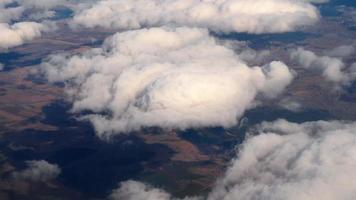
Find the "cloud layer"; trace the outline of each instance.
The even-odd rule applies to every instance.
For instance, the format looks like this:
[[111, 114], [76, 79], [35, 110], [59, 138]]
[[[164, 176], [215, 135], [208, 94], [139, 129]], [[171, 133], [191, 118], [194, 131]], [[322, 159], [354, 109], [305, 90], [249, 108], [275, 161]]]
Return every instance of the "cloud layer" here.
[[312, 200], [313, 199], [352, 199], [356, 197], [356, 182], [352, 178], [356, 164], [355, 150], [356, 152], [356, 123], [347, 123], [335, 121], [329, 122], [322, 121], [299, 124], [290, 123], [284, 120], [281, 120], [273, 123], [265, 123], [261, 125], [258, 131], [261, 135], [255, 136], [247, 140], [240, 151], [238, 159], [236, 159], [231, 167], [210, 196], [210, 200], [221, 199], [227, 200], [232, 199], [285, 199], [289, 200], [300, 199]]
[[[280, 120], [272, 123], [264, 123], [255, 130], [260, 135], [252, 136], [245, 141], [238, 154], [238, 158], [234, 160], [223, 178], [217, 182], [216, 186], [206, 199], [211, 200], [262, 200], [266, 199], [283, 200], [293, 200], [302, 199], [306, 200], [323, 199], [327, 200], [342, 199], [356, 199], [356, 182], [353, 178], [355, 174], [356, 158], [356, 123], [352, 123], [337, 121], [326, 122], [326, 121], [311, 122], [300, 124], [291, 123], [284, 120]], [[135, 182], [123, 182], [120, 188], [114, 191], [112, 197], [122, 197], [115, 199], [126, 200], [133, 200], [140, 195], [150, 194], [160, 195], [160, 200], [174, 199], [166, 192]]]
[[[129, 181], [122, 183], [120, 187], [112, 192], [109, 198], [112, 200], [166, 200], [173, 199], [173, 197], [168, 193], [162, 190], [151, 187], [140, 182], [132, 181]], [[188, 197], [183, 200], [197, 200], [200, 198]]]
[[[348, 83], [354, 78], [350, 76], [350, 71], [345, 69], [345, 65], [341, 58], [337, 57], [321, 56], [316, 55], [314, 52], [306, 50], [302, 48], [297, 49], [292, 51], [290, 55], [291, 59], [296, 62], [302, 67], [307, 69], [318, 70], [322, 75], [325, 79], [338, 85], [342, 85]], [[335, 56], [339, 56], [343, 57], [353, 53], [353, 46], [340, 46], [327, 53], [330, 55]]]
[[157, 0], [136, 0], [138, 1], [124, 0], [119, 1], [113, 0], [105, 0], [97, 2], [88, 8], [79, 10], [74, 17], [72, 25], [76, 26], [95, 27], [102, 27], [120, 29], [138, 29], [148, 27], [165, 25], [169, 24], [179, 26], [187, 26], [205, 28], [219, 32], [237, 32], [260, 33], [274, 33], [291, 31], [306, 25], [310, 25], [316, 22], [319, 18], [319, 14], [316, 8], [306, 1], [298, 0], [222, 0], [213, 1], [211, 0], [188, 0], [184, 1], [176, 0], [163, 1]]
[[42, 67], [43, 70], [50, 82], [66, 82], [68, 91], [73, 101], [73, 112], [90, 111], [98, 114], [84, 116], [93, 123], [99, 135], [103, 137], [108, 136], [112, 132], [128, 132], [138, 130], [144, 127], [158, 126], [164, 128], [178, 128], [222, 126], [227, 127], [235, 125], [238, 117], [242, 115], [246, 109], [251, 107], [257, 94], [270, 98], [276, 97], [294, 78], [286, 65], [280, 62], [274, 62], [261, 67], [248, 67], [232, 50], [218, 44], [209, 34], [207, 30], [192, 28], [152, 28], [118, 33], [106, 40], [101, 48], [92, 49], [80, 55], [73, 56], [59, 55], [52, 56]]
[[6, 23], [0, 23], [0, 50], [3, 49], [7, 50], [6, 49], [24, 44], [24, 43], [32, 40], [36, 38], [41, 36], [42, 32], [48, 30], [48, 27], [43, 24], [38, 23], [34, 22], [20, 22], [12, 25], [10, 25]]
[[[28, 8], [33, 10], [30, 12], [38, 14], [36, 10], [32, 9], [48, 9], [53, 7], [50, 6], [56, 6], [55, 2], [60, 2], [58, 1], [53, 1], [52, 4], [48, 4], [49, 1], [43, 1], [39, 2], [35, 1], [9, 0], [1, 0], [0, 3], [0, 51], [4, 50], [21, 45], [25, 43], [41, 36], [43, 32], [48, 31], [55, 27], [49, 23], [41, 23], [37, 22], [29, 21], [22, 19], [24, 13]], [[8, 6], [8, 5], [16, 3], [17, 6]], [[40, 12], [45, 12], [41, 10]], [[23, 20], [25, 21], [18, 21]]]
[[27, 168], [19, 172], [15, 172], [12, 174], [13, 178], [22, 180], [35, 181], [39, 181], [44, 182], [49, 181], [56, 178], [61, 172], [61, 170], [57, 165], [48, 163], [47, 161], [43, 160], [34, 160], [32, 161], [28, 161], [26, 162], [27, 166]]
[[[49, 10], [62, 4], [62, 6], [67, 5], [68, 2], [65, 0], [0, 0], [0, 52], [23, 44], [41, 36], [43, 32], [56, 29], [54, 25], [48, 22], [43, 22], [45, 18], [53, 16], [53, 12]], [[29, 16], [24, 17], [25, 13]], [[38, 20], [43, 20], [39, 23]]]

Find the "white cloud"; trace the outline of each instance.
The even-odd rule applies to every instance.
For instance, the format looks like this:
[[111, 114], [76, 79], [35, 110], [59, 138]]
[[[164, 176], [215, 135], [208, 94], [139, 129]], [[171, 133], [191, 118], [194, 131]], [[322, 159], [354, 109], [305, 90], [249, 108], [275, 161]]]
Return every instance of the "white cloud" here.
[[283, 99], [277, 104], [281, 107], [288, 110], [295, 112], [297, 112], [301, 111], [302, 107], [302, 105], [298, 102], [292, 99], [288, 98], [285, 98]]
[[44, 182], [49, 181], [54, 179], [61, 173], [61, 169], [56, 165], [55, 164], [51, 164], [44, 160], [35, 160], [31, 161], [26, 161], [27, 167], [27, 168], [22, 171], [12, 173], [13, 178], [16, 179], [34, 181], [39, 181]]
[[19, 3], [22, 6], [29, 8], [47, 9], [49, 9], [54, 8], [58, 6], [63, 6], [71, 4], [69, 0], [14, 0], [14, 1]]
[[6, 23], [0, 23], [0, 50], [3, 49], [7, 50], [6, 49], [24, 44], [24, 43], [32, 40], [36, 38], [41, 36], [42, 32], [48, 30], [48, 26], [45, 25], [40, 23], [32, 22], [20, 22], [12, 25], [10, 25]]
[[[248, 137], [240, 149], [237, 157], [228, 169], [224, 177], [217, 182], [215, 187], [206, 198], [201, 197], [201, 199], [214, 200], [263, 200], [267, 199], [280, 200], [306, 200], [323, 199], [327, 200], [344, 199], [356, 199], [356, 180], [352, 177], [356, 175], [355, 169], [356, 165], [356, 123], [336, 121], [322, 121], [299, 124], [291, 123], [284, 120], [280, 120], [270, 123], [264, 123], [255, 130], [258, 135]], [[168, 200], [178, 199], [172, 197], [168, 193], [137, 182], [130, 181], [122, 183], [121, 187], [113, 192], [113, 197], [122, 200], [132, 200], [141, 199], [135, 197], [154, 195], [162, 195], [157, 199]]]
[[0, 71], [4, 70], [5, 67], [4, 66], [1, 62], [0, 64]]
[[168, 200], [172, 198], [170, 194], [162, 190], [154, 188], [144, 184], [144, 183], [133, 181], [128, 181], [122, 183], [119, 188], [111, 192], [110, 199], [115, 200]]
[[335, 57], [344, 58], [353, 55], [356, 51], [356, 45], [354, 44], [350, 44], [352, 45], [343, 45], [336, 47], [333, 49], [329, 51], [326, 51], [326, 55], [328, 56]]
[[[49, 10], [58, 6], [69, 6], [71, 5], [69, 1], [65, 0], [1, 0], [0, 3], [0, 22], [3, 23], [11, 23], [12, 21], [20, 19], [26, 10], [30, 10], [31, 13], [30, 16], [34, 15], [38, 15], [46, 16], [45, 13], [49, 13], [50, 11]], [[6, 6], [12, 3], [16, 3], [18, 5], [14, 7], [12, 6], [8, 7]]]
[[261, 91], [266, 97], [273, 98], [277, 96], [284, 90], [287, 85], [289, 85], [293, 78], [293, 74], [292, 73], [289, 69], [284, 63], [275, 61], [267, 65], [263, 66], [262, 70], [263, 70], [266, 76], [266, 81]]
[[356, 63], [353, 63], [350, 68], [349, 70], [350, 72], [350, 76], [352, 80], [356, 80]]
[[248, 46], [248, 42], [244, 41], [233, 40], [223, 39], [219, 39], [218, 42], [230, 49], [234, 50], [234, 51], [239, 57], [241, 59], [249, 65], [253, 66], [254, 65], [261, 65], [266, 62], [267, 59], [271, 57], [271, 51], [267, 50], [257, 50], [253, 49]]
[[11, 1], [0, 1], [0, 23], [9, 22], [11, 22], [13, 20], [19, 19], [21, 16], [24, 10], [24, 8], [23, 7], [19, 7], [7, 8], [6, 5]]
[[64, 81], [68, 85], [67, 89], [73, 100], [73, 112], [88, 110], [98, 114], [84, 116], [93, 123], [99, 136], [104, 137], [111, 136], [112, 132], [128, 132], [138, 130], [144, 127], [158, 126], [166, 129], [176, 128], [183, 129], [193, 127], [205, 127], [218, 126], [229, 127], [234, 125], [245, 110], [251, 107], [257, 94], [272, 98], [279, 94], [291, 82], [293, 77], [287, 66], [280, 62], [273, 62], [262, 67], [248, 67], [232, 50], [218, 44], [209, 34], [207, 30], [192, 28], [152, 28], [118, 33], [106, 40], [101, 48], [92, 49], [80, 55], [74, 56], [54, 55], [42, 67], [48, 79], [53, 82]]
[[302, 48], [298, 48], [298, 49], [292, 51], [290, 55], [291, 59], [296, 62], [302, 67], [308, 69], [316, 69], [320, 71], [325, 78], [327, 80], [335, 83], [339, 85], [340, 84], [344, 84], [350, 82], [349, 75], [345, 70], [344, 71], [345, 65], [341, 59], [327, 56], [319, 56], [314, 53], [311, 51], [306, 50]]
[[[0, 51], [6, 50], [10, 48], [18, 46], [30, 41], [41, 36], [43, 32], [56, 29], [53, 23], [42, 21], [44, 22], [38, 22], [28, 21], [21, 18], [27, 10], [31, 10], [31, 16], [40, 16], [42, 17], [47, 16], [51, 12], [46, 10], [65, 2], [61, 0], [51, 1], [47, 0], [37, 1], [25, 0], [27, 1], [17, 0], [1, 0], [0, 3]], [[14, 7], [6, 7], [11, 3], [18, 3], [18, 5]], [[21, 19], [23, 21], [17, 21]], [[37, 8], [34, 10], [32, 9]]]
[[204, 28], [219, 32], [238, 32], [261, 33], [271, 33], [292, 31], [301, 27], [315, 23], [319, 18], [318, 10], [314, 6], [307, 2], [300, 0], [224, 0], [219, 0], [215, 1], [211, 0], [188, 0], [184, 1], [178, 0], [163, 1], [157, 0], [135, 0], [137, 1], [125, 0], [118, 1], [114, 0], [105, 0], [97, 2], [89, 8], [83, 9], [79, 9], [74, 17], [72, 26], [83, 26], [91, 28], [101, 26], [101, 27], [121, 29], [134, 29], [171, 24], [179, 26], [188, 26]]
[[317, 199], [335, 200], [333, 199], [352, 199], [356, 198], [356, 181], [350, 177], [355, 176], [356, 156], [356, 123], [347, 123], [335, 121], [329, 122], [322, 121], [299, 124], [290, 123], [284, 120], [282, 120], [272, 123], [263, 123], [258, 131], [260, 135], [252, 137], [245, 142], [239, 153], [238, 157], [233, 163], [222, 180], [219, 181], [218, 185], [209, 196], [209, 200], [252, 199], [258, 200], [261, 199], [291, 200], [302, 199], [308, 200]]
[[330, 1], [328, 0], [306, 0], [304, 1], [316, 4], [320, 4], [327, 3]]

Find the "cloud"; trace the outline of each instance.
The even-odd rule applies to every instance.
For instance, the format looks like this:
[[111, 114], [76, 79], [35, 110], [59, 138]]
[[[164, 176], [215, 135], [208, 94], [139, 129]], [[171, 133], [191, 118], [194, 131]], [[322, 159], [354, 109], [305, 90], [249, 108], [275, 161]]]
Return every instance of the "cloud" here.
[[6, 49], [24, 44], [24, 43], [32, 40], [36, 38], [41, 36], [42, 32], [48, 30], [48, 26], [39, 23], [33, 22], [20, 22], [12, 25], [10, 25], [6, 23], [0, 23], [0, 50], [3, 49], [7, 50]]
[[41, 68], [50, 82], [66, 82], [68, 92], [73, 100], [73, 112], [90, 111], [95, 113], [84, 117], [93, 123], [99, 136], [104, 137], [110, 136], [115, 133], [135, 131], [145, 127], [151, 127], [156, 126], [169, 129], [178, 129], [219, 126], [228, 127], [235, 125], [238, 119], [246, 109], [252, 107], [257, 94], [271, 99], [281, 93], [288, 84], [292, 81], [293, 77], [287, 66], [281, 62], [276, 61], [261, 67], [249, 67], [230, 49], [218, 44], [209, 34], [207, 30], [194, 28], [151, 28], [118, 33], [106, 40], [101, 48], [95, 48], [76, 56], [54, 55]]
[[353, 63], [350, 68], [349, 70], [350, 72], [350, 76], [352, 80], [356, 80], [356, 63]]
[[247, 63], [247, 64], [252, 66], [257, 65], [261, 65], [267, 61], [271, 56], [271, 52], [272, 51], [263, 49], [264, 50], [257, 50], [253, 49], [248, 46], [248, 42], [235, 40], [223, 39], [220, 38], [218, 41], [221, 44], [233, 50], [238, 55], [240, 59]]
[[4, 66], [1, 62], [0, 64], [0, 71], [4, 70], [5, 67]]
[[27, 8], [48, 9], [46, 10], [51, 9], [60, 6], [70, 5], [71, 2], [68, 0], [14, 0], [14, 1]]
[[[49, 9], [53, 7], [51, 6], [59, 5], [62, 1], [59, 0], [55, 1], [44, 0], [40, 1], [27, 1], [17, 0], [19, 1], [11, 0], [2, 0], [0, 3], [0, 51], [8, 50], [10, 48], [18, 46], [30, 41], [41, 36], [43, 32], [54, 30], [56, 28], [54, 24], [49, 22], [44, 21], [40, 22], [27, 21], [26, 19], [22, 19], [24, 16], [25, 11], [31, 10], [31, 16], [42, 16], [41, 18], [48, 15], [48, 11], [41, 9]], [[7, 6], [12, 3], [19, 3], [14, 6]]]
[[306, 0], [304, 1], [316, 4], [320, 4], [327, 3], [330, 1], [328, 0]]
[[333, 49], [329, 51], [326, 51], [326, 55], [328, 56], [335, 57], [344, 58], [353, 55], [356, 51], [356, 45], [354, 44], [350, 44], [352, 45], [343, 45], [336, 47]]
[[[160, 189], [157, 189], [143, 183], [134, 181], [126, 181], [128, 182], [123, 182], [119, 188], [111, 192], [110, 199], [115, 200], [166, 200], [173, 199], [171, 195], [168, 193]], [[200, 198], [194, 198], [196, 197], [188, 198], [188, 197], [183, 200], [197, 200]]]
[[24, 10], [24, 8], [22, 7], [5, 7], [10, 3], [12, 3], [12, 0], [4, 0], [0, 1], [0, 23], [7, 23], [20, 18]]
[[337, 22], [346, 26], [346, 27], [351, 29], [354, 30], [356, 26], [356, 8], [351, 6], [350, 6], [340, 5], [342, 6], [337, 6], [336, 10], [340, 13], [341, 17], [339, 17], [339, 22]]
[[78, 9], [72, 23], [73, 26], [83, 26], [91, 28], [98, 27], [121, 29], [138, 29], [148, 27], [165, 25], [170, 24], [178, 26], [185, 26], [205, 28], [218, 32], [237, 32], [260, 33], [276, 33], [292, 31], [304, 26], [314, 24], [319, 18], [318, 10], [308, 2], [300, 0], [235, 0], [221, 0], [217, 1], [207, 0], [188, 0], [184, 1], [176, 0], [167, 1], [153, 0], [136, 0], [138, 1], [124, 0], [119, 1], [113, 0], [104, 0], [97, 2], [87, 9]]
[[283, 98], [278, 104], [279, 106], [283, 108], [294, 112], [298, 112], [302, 110], [302, 105], [298, 102], [290, 98]]
[[262, 124], [258, 130], [260, 135], [249, 138], [244, 144], [239, 153], [239, 155], [227, 172], [223, 179], [218, 182], [218, 185], [209, 196], [208, 200], [253, 199], [257, 200], [262, 199], [283, 199], [287, 200], [302, 199], [308, 200], [317, 199], [354, 199], [356, 196], [356, 181], [349, 177], [354, 177], [354, 168], [356, 164], [355, 149], [356, 151], [356, 123], [348, 123], [336, 121], [328, 122], [323, 121], [300, 124], [290, 123], [284, 120], [280, 120], [275, 122]]
[[[3, 0], [1, 1], [0, 2], [0, 22], [5, 23], [10, 23], [14, 21], [15, 20], [19, 20], [23, 15], [25, 11], [29, 11], [31, 13], [26, 17], [30, 17], [34, 15], [41, 16], [39, 15], [46, 16], [45, 14], [51, 12], [49, 10], [59, 6], [70, 6], [71, 2], [67, 0]], [[10, 6], [7, 5], [12, 5]]]
[[[345, 65], [343, 61], [339, 58], [326, 56], [317, 56], [314, 52], [306, 50], [302, 48], [297, 49], [292, 51], [290, 55], [291, 59], [296, 62], [302, 67], [308, 69], [315, 69], [320, 71], [325, 79], [338, 85], [348, 83], [350, 80], [349, 74], [345, 70]], [[340, 53], [340, 49], [333, 52], [335, 53]]]
[[56, 165], [55, 164], [51, 164], [44, 160], [35, 160], [31, 161], [26, 161], [27, 166], [27, 168], [19, 172], [14, 172], [12, 175], [14, 179], [45, 182], [48, 181], [55, 179], [61, 172], [61, 169]]
[[[255, 131], [258, 135], [250, 135], [239, 150], [237, 158], [233, 160], [224, 177], [219, 180], [213, 190], [207, 196], [199, 199], [216, 200], [262, 200], [266, 199], [283, 200], [294, 200], [301, 199], [306, 200], [323, 199], [327, 200], [342, 199], [356, 199], [356, 182], [353, 178], [355, 174], [356, 158], [356, 122], [326, 121], [309, 122], [301, 124], [291, 123], [284, 120], [269, 123], [264, 123], [257, 127]], [[112, 197], [122, 200], [137, 200], [141, 196], [160, 195], [158, 199], [167, 200], [178, 200], [162, 190], [156, 189], [138, 182], [129, 181], [122, 183], [119, 189], [114, 190]]]
[[152, 188], [142, 183], [133, 181], [129, 181], [122, 183], [122, 184], [119, 189], [114, 190], [110, 196], [110, 199], [115, 200], [123, 199], [126, 200], [131, 200], [129, 199], [136, 200], [166, 200], [171, 198], [170, 194], [167, 193], [159, 189]]

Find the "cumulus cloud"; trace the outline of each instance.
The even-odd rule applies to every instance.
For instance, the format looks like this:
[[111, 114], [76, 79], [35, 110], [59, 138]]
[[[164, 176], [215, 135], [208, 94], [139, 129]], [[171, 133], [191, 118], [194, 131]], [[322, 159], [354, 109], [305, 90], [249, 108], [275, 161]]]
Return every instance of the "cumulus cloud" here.
[[41, 36], [42, 32], [48, 30], [48, 28], [46, 25], [34, 22], [20, 22], [12, 25], [10, 25], [6, 23], [0, 23], [0, 50], [3, 49], [7, 50], [6, 49], [24, 44], [24, 43], [32, 40], [36, 38]]
[[[43, 32], [55, 29], [54, 25], [48, 22], [39, 22], [27, 21], [22, 18], [26, 10], [35, 8], [40, 9], [48, 9], [63, 2], [59, 0], [55, 1], [51, 1], [47, 0], [38, 1], [6, 0], [1, 0], [0, 3], [0, 51], [6, 50], [10, 48], [18, 46], [41, 36]], [[42, 10], [34, 12], [32, 9], [32, 15], [41, 16], [45, 16], [38, 13], [47, 12]], [[16, 6], [7, 6], [12, 3], [17, 3]], [[25, 21], [18, 21], [23, 20]]]
[[356, 123], [348, 123], [336, 121], [330, 122], [323, 121], [300, 124], [289, 123], [283, 119], [273, 123], [265, 123], [261, 125], [258, 131], [260, 135], [252, 137], [245, 142], [239, 153], [239, 155], [227, 172], [223, 179], [218, 182], [218, 185], [209, 196], [208, 200], [253, 199], [257, 200], [268, 199], [285, 200], [304, 199], [308, 200], [317, 199], [354, 199], [356, 196], [356, 181], [352, 178], [356, 164], [356, 159], [355, 155], [356, 147]]
[[[231, 164], [224, 177], [217, 182], [215, 187], [206, 198], [201, 197], [201, 199], [214, 200], [262, 200], [266, 199], [283, 200], [293, 200], [302, 199], [306, 200], [323, 199], [329, 200], [342, 199], [356, 199], [356, 180], [352, 178], [355, 174], [356, 158], [356, 123], [337, 121], [324, 121], [310, 122], [301, 124], [291, 123], [284, 120], [269, 123], [264, 123], [255, 130], [258, 134], [249, 136], [240, 149], [237, 157]], [[171, 197], [168, 193], [137, 182], [130, 181], [122, 183], [121, 187], [113, 192], [112, 197], [123, 200], [133, 200], [145, 195], [150, 196], [156, 195], [162, 200], [172, 200], [177, 198]]]
[[[49, 10], [58, 6], [71, 6], [70, 1], [64, 0], [1, 0], [0, 3], [0, 22], [5, 23], [9, 23], [15, 20], [19, 20], [27, 9], [31, 12], [30, 16], [35, 15], [40, 15], [47, 16], [43, 14], [46, 13], [50, 12]], [[7, 6], [11, 4], [13, 5], [11, 6]]]
[[47, 161], [43, 160], [34, 160], [32, 161], [28, 161], [26, 162], [27, 166], [27, 168], [23, 170], [18, 172], [14, 172], [12, 175], [14, 179], [22, 180], [37, 181], [44, 182], [49, 181], [54, 179], [61, 173], [61, 169], [57, 165], [48, 163]]
[[278, 103], [279, 106], [283, 108], [294, 112], [298, 112], [301, 111], [302, 107], [302, 105], [298, 102], [290, 98], [285, 98], [283, 99], [279, 102]]
[[304, 1], [316, 4], [320, 4], [327, 3], [330, 1], [328, 0], [306, 0]]
[[241, 59], [249, 65], [253, 66], [256, 65], [261, 65], [266, 62], [267, 59], [271, 57], [271, 53], [270, 50], [265, 50], [267, 49], [261, 50], [256, 50], [249, 47], [248, 42], [244, 41], [232, 40], [225, 39], [221, 39], [217, 41], [223, 45], [233, 50], [239, 57]]
[[70, 1], [68, 0], [13, 0], [18, 3], [22, 6], [29, 8], [50, 9], [60, 6], [70, 5]]
[[112, 132], [126, 132], [135, 131], [145, 127], [156, 126], [169, 129], [174, 128], [184, 129], [186, 128], [219, 126], [228, 127], [235, 125], [245, 110], [251, 107], [257, 94], [268, 98], [272, 98], [281, 93], [294, 77], [284, 63], [276, 61], [261, 67], [249, 67], [230, 49], [218, 44], [209, 34], [207, 30], [194, 28], [152, 28], [118, 33], [106, 40], [101, 48], [95, 48], [76, 56], [56, 55], [52, 56], [42, 67], [43, 71], [50, 82], [66, 82], [68, 91], [73, 101], [73, 112], [90, 111], [96, 113], [92, 115], [85, 115], [94, 125], [99, 136], [103, 137], [110, 136]]
[[310, 25], [316, 22], [319, 18], [318, 10], [311, 4], [306, 1], [300, 0], [235, 0], [220, 0], [216, 1], [208, 0], [189, 0], [185, 1], [175, 0], [166, 1], [154, 0], [136, 0], [138, 1], [124, 0], [119, 1], [113, 0], [103, 0], [96, 3], [86, 9], [79, 9], [74, 17], [72, 25], [92, 28], [100, 26], [102, 27], [120, 29], [134, 29], [171, 24], [178, 26], [188, 26], [204, 28], [219, 32], [237, 32], [260, 33], [272, 33], [292, 31], [303, 26]]
[[356, 45], [354, 44], [350, 44], [352, 45], [344, 45], [336, 47], [333, 49], [329, 51], [326, 51], [326, 54], [327, 56], [343, 58], [346, 57], [353, 55], [356, 51]]
[[[134, 181], [126, 181], [128, 182], [123, 182], [120, 187], [112, 192], [110, 196], [110, 199], [115, 200], [166, 200], [173, 199], [173, 197], [168, 193], [163, 190], [154, 188], [150, 186], [140, 182]], [[197, 200], [200, 198], [194, 197], [186, 197], [188, 198], [184, 198], [184, 200]]]
[[356, 80], [356, 63], [353, 63], [350, 68], [349, 70], [350, 72], [350, 76], [352, 80]]
[[[320, 71], [325, 78], [327, 80], [334, 83], [339, 84], [345, 84], [349, 82], [350, 80], [349, 73], [344, 69], [345, 65], [343, 61], [339, 58], [326, 56], [319, 56], [314, 53], [314, 52], [306, 50], [302, 48], [298, 48], [298, 49], [292, 51], [290, 55], [291, 59], [296, 62], [302, 67], [308, 69], [315, 69]], [[337, 49], [336, 52], [334, 50], [334, 53], [341, 53]]]
[[12, 3], [12, 0], [1, 0], [0, 3], [0, 23], [10, 22], [13, 20], [19, 19], [21, 16], [24, 10], [24, 8], [22, 7], [5, 7], [10, 3]]

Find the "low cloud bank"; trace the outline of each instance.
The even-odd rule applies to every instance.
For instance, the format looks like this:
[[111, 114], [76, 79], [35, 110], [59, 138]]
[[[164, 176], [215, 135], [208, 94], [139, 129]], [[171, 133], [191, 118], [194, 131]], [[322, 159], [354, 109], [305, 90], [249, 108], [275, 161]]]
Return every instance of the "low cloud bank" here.
[[326, 199], [352, 199], [356, 197], [356, 181], [349, 178], [353, 176], [356, 163], [355, 151], [356, 149], [356, 123], [349, 123], [336, 121], [328, 122], [323, 121], [298, 124], [288, 122], [284, 120], [280, 120], [272, 123], [264, 123], [259, 127], [257, 131], [259, 135], [253, 136], [246, 141], [240, 150], [239, 155], [227, 172], [224, 178], [218, 182], [217, 186], [209, 196], [208, 200], [249, 199], [285, 199], [289, 200], [300, 199], [310, 200], [319, 198]]
[[[278, 33], [292, 31], [307, 25], [311, 25], [318, 21], [319, 17], [319, 13], [316, 7], [309, 3], [311, 1], [295, 0], [221, 0], [217, 1], [205, 0], [189, 0], [185, 1], [175, 0], [166, 1], [154, 0], [138, 0], [134, 1], [128, 0], [123, 0], [119, 1], [113, 0], [103, 0], [95, 3], [82, 9], [77, 10], [72, 23], [74, 27], [79, 26], [90, 27], [88, 28], [100, 27], [120, 29], [138, 29], [148, 27], [155, 27], [168, 24], [178, 26], [184, 26], [206, 28], [218, 32], [236, 32], [261, 33]], [[312, 2], [322, 2], [313, 0]]]
[[43, 24], [34, 22], [21, 22], [10, 25], [6, 23], [0, 23], [0, 49], [6, 50], [9, 48], [18, 46], [41, 36], [43, 32], [49, 30], [49, 27]]
[[[262, 200], [266, 199], [285, 200], [294, 200], [301, 199], [310, 200], [323, 198], [327, 200], [342, 199], [356, 199], [356, 182], [353, 178], [355, 174], [356, 158], [356, 123], [337, 121], [327, 121], [310, 122], [301, 124], [291, 123], [284, 120], [269, 123], [263, 123], [254, 131], [259, 135], [250, 135], [239, 150], [238, 157], [234, 160], [223, 178], [218, 181], [214, 189], [206, 198], [202, 197], [193, 199], [224, 200]], [[111, 194], [112, 199], [129, 200], [137, 200], [141, 195], [156, 197], [160, 200], [178, 200], [162, 190], [156, 189], [139, 182], [129, 181], [121, 184], [122, 185]]]
[[73, 112], [90, 111], [95, 114], [84, 115], [84, 118], [92, 122], [99, 136], [104, 138], [112, 136], [112, 134], [139, 130], [144, 127], [151, 127], [156, 126], [168, 129], [178, 129], [219, 126], [228, 127], [235, 125], [239, 117], [249, 108], [254, 106], [254, 101], [257, 95], [267, 98], [272, 98], [280, 94], [292, 80], [293, 76], [287, 66], [281, 62], [276, 61], [260, 67], [249, 67], [230, 49], [218, 44], [209, 34], [207, 30], [194, 28], [152, 28], [118, 33], [106, 40], [101, 48], [95, 48], [76, 56], [64, 55], [55, 55], [50, 57], [47, 62], [42, 65], [42, 70], [50, 82], [65, 82], [67, 86], [67, 91], [73, 102]]
[[306, 69], [318, 70], [326, 80], [331, 82], [338, 86], [346, 85], [353, 81], [355, 77], [353, 77], [351, 72], [352, 68], [347, 69], [344, 62], [343, 62], [342, 58], [351, 55], [354, 51], [354, 46], [341, 46], [326, 53], [331, 56], [317, 56], [314, 52], [300, 48], [294, 50], [290, 53], [290, 57], [293, 61], [298, 63], [302, 67]]
[[[126, 181], [128, 182], [123, 182], [120, 187], [112, 192], [109, 198], [109, 199], [114, 200], [167, 200], [174, 199], [179, 200], [175, 198], [174, 198], [168, 193], [163, 190], [155, 188], [152, 187], [143, 183], [135, 181]], [[183, 199], [186, 200], [199, 200], [202, 198], [196, 197], [187, 197]]]
[[47, 161], [43, 160], [34, 160], [32, 161], [27, 161], [26, 164], [27, 164], [27, 168], [23, 170], [18, 172], [14, 172], [12, 175], [14, 179], [19, 180], [37, 181], [44, 182], [49, 181], [54, 179], [61, 173], [61, 169], [57, 165], [48, 163]]
[[[51, 17], [53, 14], [50, 10], [48, 10], [60, 5], [63, 5], [67, 2], [63, 0], [54, 0], [56, 1], [44, 0], [37, 1], [31, 0], [0, 0], [0, 51], [5, 51], [10, 48], [18, 46], [30, 41], [41, 36], [45, 32], [56, 29], [55, 28], [54, 24], [43, 20], [47, 17]], [[32, 13], [25, 18], [24, 15], [26, 11]], [[33, 16], [36, 19], [32, 19]], [[42, 22], [38, 22], [39, 19]]]

